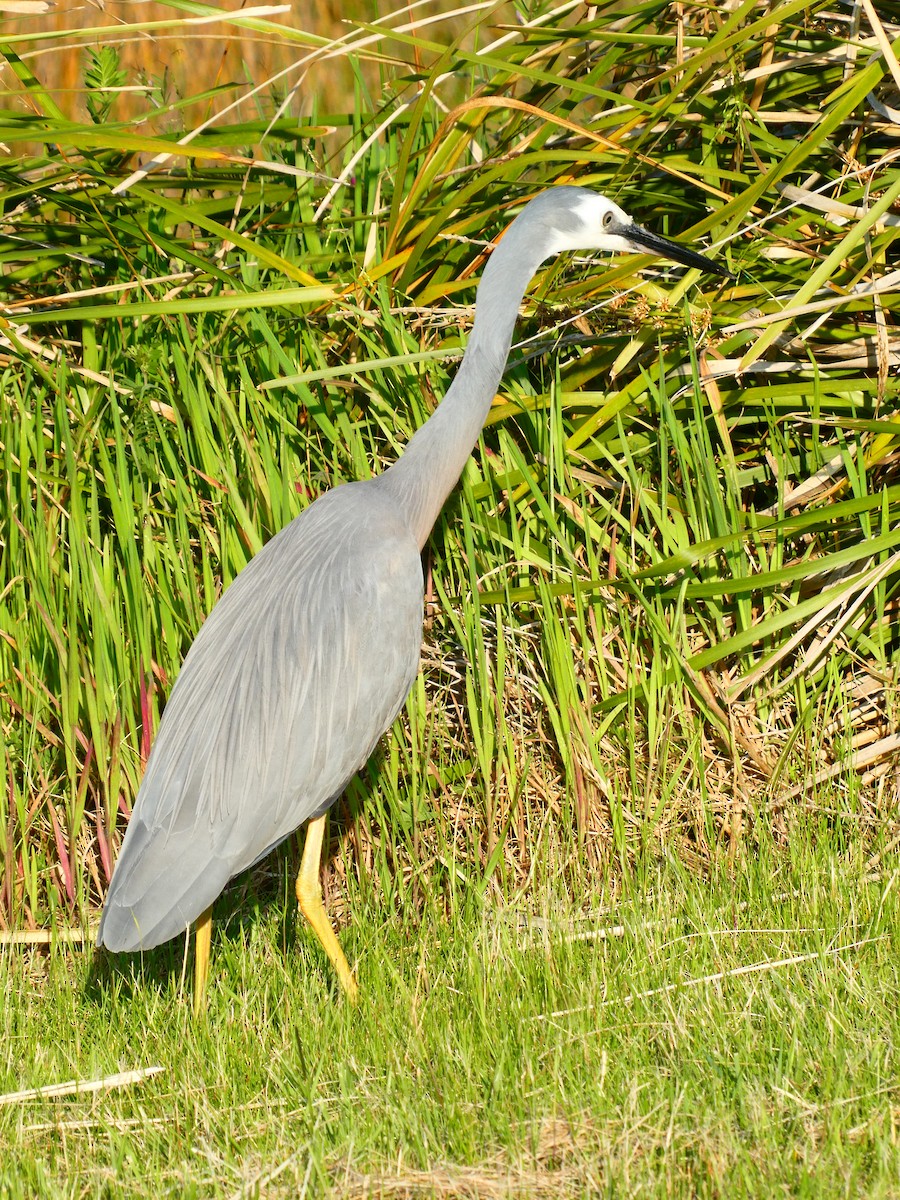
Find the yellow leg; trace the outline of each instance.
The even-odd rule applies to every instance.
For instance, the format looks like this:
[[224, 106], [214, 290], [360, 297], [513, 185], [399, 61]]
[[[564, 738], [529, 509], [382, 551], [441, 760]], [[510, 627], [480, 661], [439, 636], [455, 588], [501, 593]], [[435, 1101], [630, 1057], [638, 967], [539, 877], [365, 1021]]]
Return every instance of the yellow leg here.
[[203, 912], [196, 922], [193, 1009], [195, 1019], [205, 1007], [205, 992], [209, 966], [212, 919], [212, 907]]
[[296, 883], [296, 893], [300, 909], [319, 940], [335, 969], [342, 987], [351, 1002], [355, 1002], [358, 990], [347, 961], [329, 921], [323, 905], [319, 877], [321, 849], [327, 813], [308, 822], [305, 844], [300, 869]]

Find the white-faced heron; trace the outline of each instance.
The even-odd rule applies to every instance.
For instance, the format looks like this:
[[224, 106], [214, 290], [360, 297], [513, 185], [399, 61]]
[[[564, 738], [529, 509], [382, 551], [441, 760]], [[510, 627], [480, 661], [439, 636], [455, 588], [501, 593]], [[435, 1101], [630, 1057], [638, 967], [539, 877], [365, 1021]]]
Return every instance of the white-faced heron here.
[[97, 940], [114, 952], [147, 949], [182, 933], [198, 920], [194, 1006], [201, 1002], [208, 961], [211, 905], [230, 879], [259, 860], [306, 821], [309, 825], [296, 890], [300, 908], [323, 946], [351, 998], [357, 986], [324, 910], [318, 878], [325, 815], [398, 715], [418, 671], [423, 615], [422, 548], [478, 437], [506, 365], [521, 298], [537, 267], [550, 256], [566, 250], [646, 251], [707, 272], [728, 275], [718, 264], [637, 226], [616, 204], [588, 189], [560, 185], [535, 196], [512, 223], [487, 263], [476, 297], [476, 317], [462, 363], [444, 399], [391, 467], [375, 478], [345, 484], [325, 493], [267, 543], [234, 580], [199, 631], [168, 700], [111, 881]]

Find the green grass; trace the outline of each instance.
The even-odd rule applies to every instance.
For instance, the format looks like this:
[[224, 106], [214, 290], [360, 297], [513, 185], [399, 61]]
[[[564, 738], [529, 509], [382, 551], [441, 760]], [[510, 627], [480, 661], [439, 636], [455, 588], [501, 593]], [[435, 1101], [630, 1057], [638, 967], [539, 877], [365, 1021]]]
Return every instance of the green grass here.
[[[900, 915], [896, 873], [868, 872], [856, 832], [798, 820], [788, 845], [765, 844], [736, 871], [718, 865], [706, 880], [693, 877], [674, 860], [651, 865], [616, 887], [585, 872], [576, 908], [559, 882], [547, 881], [504, 904], [458, 882], [446, 905], [431, 899], [409, 908], [351, 885], [343, 943], [358, 968], [362, 998], [354, 1009], [342, 998], [319, 948], [279, 897], [290, 879], [268, 881], [268, 902], [258, 907], [238, 888], [220, 905], [225, 919], [215, 929], [208, 1012], [193, 1024], [179, 944], [133, 959], [92, 961], [80, 952], [3, 954], [0, 1091], [161, 1066], [159, 1074], [121, 1089], [0, 1106], [0, 1193], [12, 1196], [427, 1196], [584, 1195], [881, 1197], [898, 1196], [900, 1102], [898, 976]], [[420, 869], [422, 891], [430, 889], [428, 866]]]
[[[900, 181], [894, 124], [897, 28], [853, 27], [825, 3], [721, 6], [611, 1], [591, 9], [534, 7], [495, 44], [482, 24], [401, 30], [407, 9], [352, 33], [344, 49], [358, 83], [343, 112], [309, 111], [260, 93], [232, 111], [243, 85], [228, 83], [201, 99], [216, 124], [178, 148], [194, 100], [154, 89], [137, 119], [121, 115], [116, 41], [153, 31], [124, 25], [85, 66], [83, 95], [53, 97], [41, 83], [43, 31], [0, 48], [10, 66], [0, 107], [3, 310], [0, 336], [0, 935], [92, 931], [160, 715], [188, 645], [223, 589], [265, 541], [325, 489], [390, 463], [445, 391], [465, 341], [484, 249], [536, 189], [572, 180], [604, 191], [658, 233], [715, 249], [738, 277], [724, 286], [635, 257], [548, 263], [526, 299], [512, 361], [480, 442], [430, 539], [423, 669], [401, 718], [336, 808], [341, 831], [323, 873], [365, 996], [351, 1014], [288, 904], [290, 849], [235, 885], [219, 906], [209, 1017], [194, 1028], [181, 986], [182, 947], [91, 965], [86, 950], [4, 948], [5, 1091], [160, 1063], [159, 1076], [100, 1098], [0, 1106], [1, 1193], [79, 1195], [252, 1193], [519, 1194], [896, 1194], [896, 761], [900, 499], [893, 255]], [[247, 17], [260, 37], [310, 50], [304, 30]], [[162, 167], [120, 190], [139, 160], [178, 149]], [[614, 924], [626, 930], [599, 942], [569, 935]]]

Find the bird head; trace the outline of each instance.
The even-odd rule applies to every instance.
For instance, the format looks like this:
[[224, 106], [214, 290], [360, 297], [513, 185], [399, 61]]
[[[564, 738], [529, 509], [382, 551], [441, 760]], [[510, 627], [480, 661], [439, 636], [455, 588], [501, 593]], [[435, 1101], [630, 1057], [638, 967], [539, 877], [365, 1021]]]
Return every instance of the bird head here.
[[619, 206], [601, 194], [585, 188], [562, 186], [552, 188], [536, 197], [529, 207], [539, 203], [546, 206], [547, 224], [552, 224], [555, 244], [552, 251], [598, 249], [619, 252], [648, 253], [691, 267], [731, 278], [731, 273], [717, 262], [652, 232], [639, 225]]

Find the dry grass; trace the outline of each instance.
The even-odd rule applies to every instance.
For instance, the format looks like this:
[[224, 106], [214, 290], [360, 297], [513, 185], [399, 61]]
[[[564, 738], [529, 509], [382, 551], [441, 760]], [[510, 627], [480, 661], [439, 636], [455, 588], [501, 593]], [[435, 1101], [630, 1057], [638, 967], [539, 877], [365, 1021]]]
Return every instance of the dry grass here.
[[[278, 3], [252, 4], [244, 0], [224, 0], [215, 7], [224, 14], [244, 15], [248, 11], [264, 11], [273, 25], [292, 32], [292, 38], [229, 24], [227, 17], [215, 22], [193, 21], [176, 6], [153, 0], [106, 0], [101, 6], [90, 3], [52, 7], [49, 12], [28, 16], [4, 15], [4, 38], [30, 37], [47, 32], [68, 31], [78, 35], [34, 49], [27, 61], [49, 91], [79, 120], [88, 117], [83, 101], [71, 102], [84, 92], [84, 74], [90, 51], [99, 46], [116, 46], [131, 80], [160, 85], [173, 98], [201, 97], [226, 84], [259, 84], [268, 79], [279, 80], [320, 44], [345, 40], [357, 22], [370, 22], [386, 13], [368, 0], [350, 0], [342, 5], [330, 0], [306, 6], [282, 5], [288, 12], [278, 13]], [[343, 112], [359, 78], [377, 96], [386, 78], [401, 76], [422, 65], [416, 48], [384, 41], [354, 62], [340, 54], [312, 56], [293, 110], [301, 114]], [[406, 23], [414, 34], [421, 22], [429, 40], [447, 46], [460, 38], [471, 46], [495, 35], [515, 17], [512, 4], [484, 5], [478, 16], [452, 0], [428, 0], [427, 6], [409, 5]], [[121, 120], [144, 114], [147, 102], [137, 90], [130, 100], [126, 93], [117, 109]], [[186, 121], [201, 121], [215, 111], [215, 99], [188, 104]], [[169, 29], [133, 31], [133, 25], [169, 22]], [[297, 29], [308, 36], [294, 40]], [[7, 66], [7, 86], [12, 81]]]

